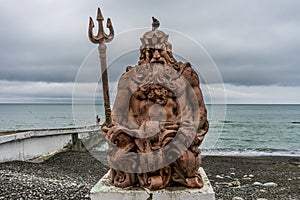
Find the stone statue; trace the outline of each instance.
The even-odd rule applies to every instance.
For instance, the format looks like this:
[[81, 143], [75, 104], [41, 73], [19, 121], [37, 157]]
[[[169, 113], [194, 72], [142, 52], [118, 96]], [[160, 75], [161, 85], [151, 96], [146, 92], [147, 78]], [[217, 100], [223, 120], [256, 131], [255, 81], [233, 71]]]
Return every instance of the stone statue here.
[[204, 185], [202, 179], [198, 172], [201, 162], [199, 146], [208, 130], [209, 126], [207, 119], [207, 113], [199, 83], [199, 77], [190, 64], [177, 61], [172, 54], [172, 46], [168, 41], [168, 35], [158, 29], [160, 22], [153, 17], [152, 30], [145, 33], [141, 39], [140, 56], [137, 66], [128, 66], [119, 81], [117, 94], [112, 113], [112, 124], [103, 123], [102, 130], [109, 144], [107, 152], [108, 159], [111, 169], [111, 179], [114, 185], [121, 188], [138, 185], [153, 190], [157, 190], [177, 184], [193, 188], [200, 188]]

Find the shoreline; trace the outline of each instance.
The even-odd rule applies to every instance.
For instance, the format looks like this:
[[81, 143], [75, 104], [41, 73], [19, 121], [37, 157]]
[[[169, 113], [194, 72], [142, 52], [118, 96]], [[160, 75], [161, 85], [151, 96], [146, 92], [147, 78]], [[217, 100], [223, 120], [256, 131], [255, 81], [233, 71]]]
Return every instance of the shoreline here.
[[[243, 151], [230, 151], [232, 152], [224, 151], [215, 151], [212, 149], [206, 151], [202, 150], [201, 157], [211, 156], [234, 157], [264, 157], [296, 157], [300, 158], [300, 153], [290, 152], [291, 153], [281, 152], [267, 152], [251, 150], [251, 151], [247, 150]], [[89, 129], [100, 128], [100, 125], [87, 125], [89, 126], [78, 127], [56, 128], [42, 129], [38, 129], [18, 130], [0, 130], [0, 138], [3, 136], [8, 136], [13, 135], [24, 134], [27, 132], [39, 132], [60, 131], [66, 131], [70, 130], [71, 131], [78, 130], [78, 134], [81, 130]], [[201, 150], [201, 145], [200, 148]]]
[[[32, 199], [89, 199], [89, 191], [110, 168], [97, 161], [90, 153], [84, 153], [70, 151], [57, 154], [43, 163], [32, 163], [17, 161], [0, 163], [0, 177], [1, 181], [0, 192], [0, 199], [12, 199], [24, 197]], [[207, 156], [202, 159], [202, 165], [213, 187], [216, 194], [216, 199], [230, 200], [234, 197], [240, 197], [244, 199], [254, 199], [263, 198], [271, 200], [276, 199], [285, 200], [300, 199], [300, 157], [275, 157], [271, 156], [267, 157], [247, 157], [225, 156]], [[271, 183], [271, 186], [262, 186], [266, 183]]]
[[[250, 155], [246, 154], [242, 154], [243, 153], [239, 154], [206, 154], [201, 154], [202, 159], [206, 157], [229, 157], [246, 158], [278, 158], [299, 158], [300, 160], [300, 154], [270, 154], [272, 153], [264, 154], [256, 154], [258, 155], [252, 154]], [[201, 150], [201, 147], [200, 148]]]

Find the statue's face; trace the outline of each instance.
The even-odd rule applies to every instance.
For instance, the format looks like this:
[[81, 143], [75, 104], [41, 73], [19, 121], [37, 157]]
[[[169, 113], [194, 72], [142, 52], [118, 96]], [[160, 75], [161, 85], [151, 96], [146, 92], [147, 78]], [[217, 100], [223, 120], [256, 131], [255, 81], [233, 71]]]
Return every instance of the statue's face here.
[[151, 48], [146, 50], [146, 57], [148, 58], [147, 60], [151, 63], [155, 63], [166, 64], [168, 61], [168, 55], [166, 50], [160, 49], [153, 49]]
[[171, 65], [175, 63], [176, 61], [173, 56], [172, 54], [173, 53], [169, 51], [168, 52], [166, 48], [160, 48], [158, 45], [158, 48], [147, 48], [141, 49], [141, 54], [139, 64], [152, 63], [159, 63], [163, 65]]

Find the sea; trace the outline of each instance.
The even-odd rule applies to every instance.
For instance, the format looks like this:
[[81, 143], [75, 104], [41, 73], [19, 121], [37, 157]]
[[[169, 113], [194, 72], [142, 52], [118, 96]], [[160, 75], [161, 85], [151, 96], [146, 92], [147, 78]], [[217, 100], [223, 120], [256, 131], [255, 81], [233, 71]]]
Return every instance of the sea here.
[[[229, 105], [207, 105], [208, 117], [210, 125], [209, 131], [200, 147], [202, 155], [219, 155], [242, 156], [300, 156], [300, 105], [251, 104], [231, 104]], [[102, 104], [91, 105], [51, 104], [0, 104], [0, 132], [5, 131], [33, 130], [38, 129], [49, 129], [70, 128], [91, 126], [96, 124], [96, 114], [101, 118], [101, 124], [104, 120], [104, 109]]]

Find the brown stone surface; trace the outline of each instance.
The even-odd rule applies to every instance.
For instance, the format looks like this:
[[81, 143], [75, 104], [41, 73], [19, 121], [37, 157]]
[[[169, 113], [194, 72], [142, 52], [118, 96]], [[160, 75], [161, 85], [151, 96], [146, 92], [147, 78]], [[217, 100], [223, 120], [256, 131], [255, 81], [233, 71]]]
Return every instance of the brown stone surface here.
[[110, 146], [107, 152], [108, 156], [108, 161], [111, 167], [111, 177], [115, 186], [123, 188], [137, 184], [151, 190], [156, 190], [178, 184], [193, 188], [201, 188], [203, 184], [201, 177], [197, 172], [201, 162], [199, 146], [208, 130], [207, 114], [199, 83], [199, 78], [190, 63], [183, 63], [175, 59], [172, 54], [172, 46], [168, 41], [168, 35], [157, 29], [160, 23], [153, 17], [152, 30], [145, 33], [141, 39], [140, 58], [137, 66], [129, 66], [119, 80], [118, 91], [112, 113], [112, 125], [103, 124], [102, 129]]

